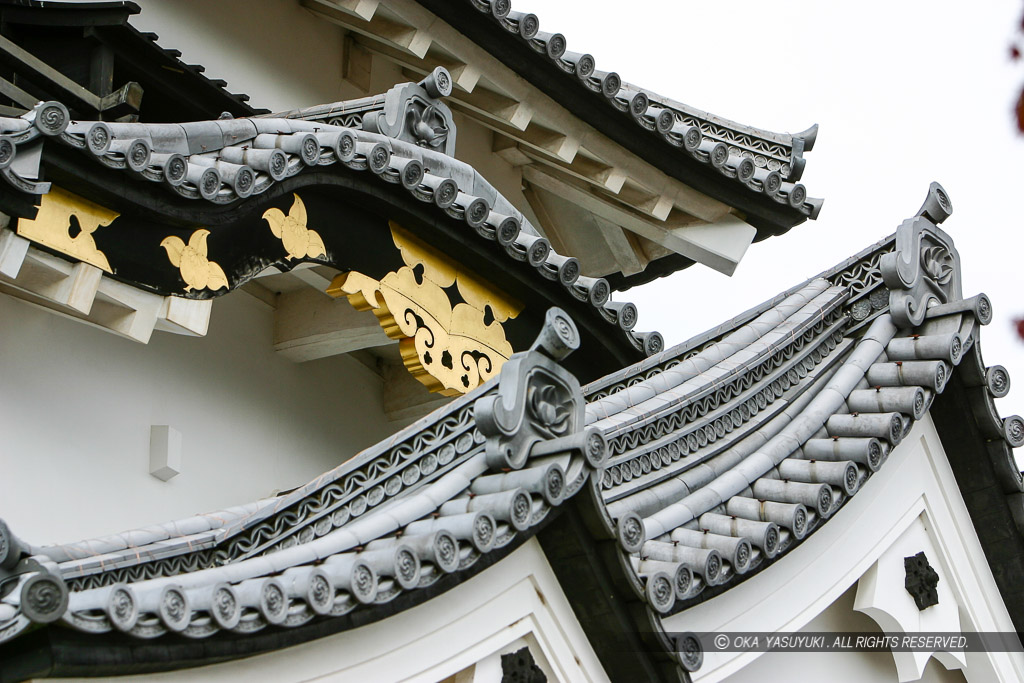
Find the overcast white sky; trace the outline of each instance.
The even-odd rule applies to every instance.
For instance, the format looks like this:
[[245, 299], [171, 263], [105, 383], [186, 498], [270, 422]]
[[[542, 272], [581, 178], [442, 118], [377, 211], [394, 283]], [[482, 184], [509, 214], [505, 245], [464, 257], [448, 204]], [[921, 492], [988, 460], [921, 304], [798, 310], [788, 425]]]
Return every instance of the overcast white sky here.
[[942, 226], [954, 238], [963, 262], [964, 295], [986, 292], [994, 302], [995, 320], [982, 332], [985, 362], [1006, 366], [1016, 384], [998, 406], [1002, 415], [1024, 414], [1024, 344], [1013, 333], [1011, 318], [1024, 315], [1022, 204], [1024, 200], [1024, 139], [1013, 132], [1012, 107], [1024, 79], [1024, 68], [1009, 61], [1009, 48], [1024, 8], [1019, 0], [860, 2], [794, 2], [649, 0], [631, 3], [577, 0], [516, 0], [513, 8], [538, 14], [542, 30], [564, 33], [569, 50], [594, 54], [598, 69], [617, 71], [623, 79], [688, 104], [743, 123], [780, 132], [798, 132], [818, 122], [819, 135], [802, 181], [812, 196], [826, 199], [819, 219], [751, 247], [733, 278], [698, 266], [651, 285], [619, 294], [618, 299], [634, 301], [640, 308], [639, 330], [658, 329], [672, 345], [711, 327], [846, 258], [888, 234], [920, 207], [932, 179], [941, 183], [951, 196], [955, 212]]

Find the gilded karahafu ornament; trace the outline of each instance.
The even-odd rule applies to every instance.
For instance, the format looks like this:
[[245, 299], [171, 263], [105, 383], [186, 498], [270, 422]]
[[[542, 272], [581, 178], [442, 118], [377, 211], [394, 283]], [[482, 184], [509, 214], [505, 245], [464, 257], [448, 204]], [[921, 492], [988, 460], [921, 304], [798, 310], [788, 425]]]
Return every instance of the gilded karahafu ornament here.
[[[388, 336], [399, 341], [402, 358], [407, 369], [430, 390], [450, 396], [468, 392], [496, 375], [513, 352], [501, 323], [517, 316], [523, 305], [497, 292], [489, 285], [418, 240], [395, 223], [390, 222], [392, 235], [406, 265], [378, 280], [355, 271], [337, 275], [327, 292], [334, 297], [345, 296], [357, 310], [371, 310]], [[445, 288], [456, 285], [463, 301], [453, 307]]]

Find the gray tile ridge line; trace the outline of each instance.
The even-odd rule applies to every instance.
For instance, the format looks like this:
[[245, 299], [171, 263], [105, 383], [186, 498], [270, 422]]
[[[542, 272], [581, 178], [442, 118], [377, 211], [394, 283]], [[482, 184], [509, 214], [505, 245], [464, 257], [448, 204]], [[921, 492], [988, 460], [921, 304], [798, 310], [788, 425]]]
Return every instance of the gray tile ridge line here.
[[723, 323], [672, 346], [657, 354], [593, 381], [582, 388], [587, 397], [617, 383], [652, 369], [672, 358], [687, 352], [726, 334], [746, 324], [817, 279], [830, 279], [859, 262], [864, 260], [882, 248], [894, 242], [895, 234], [891, 234], [837, 264], [742, 312]]
[[[832, 379], [797, 418], [734, 469], [721, 475], [700, 490], [644, 519], [646, 538], [656, 538], [698, 516], [688, 505], [694, 505], [702, 514], [740, 492], [755, 480], [768, 472], [814, 434], [845, 402], [847, 396], [864, 376], [869, 366], [884, 352], [885, 346], [897, 332], [890, 315], [886, 314], [876, 319]], [[750, 480], [736, 491], [735, 479], [737, 475]], [[711, 488], [719, 481], [725, 492], [732, 491], [728, 496]], [[711, 504], [713, 498], [721, 499]]]
[[[401, 510], [389, 512], [375, 510], [352, 522], [308, 543], [291, 547], [269, 555], [255, 557], [219, 567], [214, 567], [177, 575], [154, 578], [132, 583], [133, 589], [157, 591], [168, 585], [181, 586], [186, 589], [215, 584], [221, 581], [234, 583], [282, 571], [290, 567], [317, 561], [332, 555], [347, 552], [394, 531], [426, 514], [437, 507], [425, 491], [420, 491], [405, 500]], [[478, 454], [435, 482], [435, 492], [453, 491], [449, 496], [466, 487], [466, 482], [486, 471], [483, 454]], [[80, 596], [105, 596], [111, 587], [105, 586], [76, 592]]]
[[[831, 301], [836, 295], [826, 281], [814, 279], [808, 282], [805, 286], [762, 314], [756, 319], [731, 332], [725, 338], [659, 375], [663, 379], [649, 378], [609, 396], [589, 402], [587, 408], [588, 423], [597, 425], [628, 408], [638, 408], [639, 404], [632, 402], [630, 395], [650, 390], [646, 388], [656, 381], [665, 385], [665, 375], [672, 373], [671, 385], [654, 392], [654, 398], [670, 389], [681, 386], [750, 346], [784, 325], [792, 318], [808, 307], [822, 309], [813, 303], [822, 297]], [[710, 364], [702, 370], [693, 369], [688, 375], [679, 368], [685, 362], [693, 366], [702, 361], [706, 361]], [[769, 329], [757, 330], [758, 320], [776, 318]], [[625, 404], [617, 410], [609, 410], [606, 406], [613, 406], [617, 404]], [[659, 357], [662, 362], [669, 359], [660, 353]], [[730, 350], [726, 347], [736, 345]], [[744, 340], [744, 335], [750, 339]]]
[[[747, 346], [739, 347], [730, 355], [723, 358], [680, 383], [618, 413], [594, 422], [594, 426], [601, 427], [613, 441], [621, 433], [634, 430], [659, 419], [664, 415], [675, 412], [682, 406], [690, 403], [697, 397], [705, 396], [755, 367], [772, 355], [781, 347], [787, 346], [803, 333], [803, 328], [816, 325], [818, 316], [826, 315], [846, 300], [845, 291], [841, 290], [839, 296], [828, 297], [825, 306], [816, 306], [811, 301], [770, 331]], [[644, 411], [640, 415], [622, 420], [622, 412]], [[752, 354], [757, 354], [746, 360], [736, 360], [736, 356], [746, 356]], [[682, 363], [658, 376], [659, 377], [681, 367]], [[735, 367], [722, 367], [733, 363], [740, 363]], [[612, 465], [618, 459], [613, 456]]]
[[[198, 513], [172, 521], [155, 524], [73, 542], [41, 546], [32, 546], [32, 554], [46, 556], [57, 562], [63, 562], [88, 559], [99, 554], [115, 553], [122, 550], [141, 548], [148, 544], [185, 536], [217, 530], [235, 522], [237, 519], [247, 517], [274, 503], [278, 497], [272, 497], [245, 504], [204, 513]], [[129, 540], [134, 535], [151, 536], [151, 538], [141, 543]]]
[[[719, 442], [714, 447], [710, 444], [702, 448], [712, 451], [706, 456], [701, 456], [695, 461], [688, 462], [685, 469], [652, 470], [650, 474], [629, 482], [634, 488], [623, 491], [626, 482], [605, 491], [604, 499], [610, 504], [623, 500], [646, 490], [654, 490], [672, 480], [682, 481], [697, 476], [689, 474], [693, 470], [706, 466], [714, 469], [715, 464], [727, 461], [730, 453], [741, 452], [754, 442], [748, 439], [760, 439], [763, 434], [774, 435], [785, 421], [773, 427], [774, 421], [781, 420], [784, 415], [791, 415], [795, 405], [805, 405], [799, 401], [807, 400], [823, 387], [822, 377], [831, 377], [854, 343], [847, 338], [838, 344], [833, 352], [807, 373], [807, 378], [792, 386], [779, 399], [751, 418], [747, 426], [738, 428], [739, 437], [725, 443], [723, 447], [715, 450]], [[662, 437], [666, 440], [678, 438], [678, 433], [674, 432]], [[755, 393], [761, 388], [755, 384], [748, 392]], [[694, 488], [704, 483], [693, 483]], [[609, 466], [615, 463], [614, 459], [609, 462]], [[650, 478], [643, 482], [644, 477]]]
[[[773, 412], [766, 414], [762, 421], [723, 451], [719, 452], [689, 468], [674, 473], [664, 480], [636, 490], [624, 496], [607, 502], [608, 510], [615, 517], [632, 510], [644, 517], [653, 515], [656, 510], [648, 511], [642, 500], [634, 502], [637, 497], [654, 496], [659, 502], [672, 498], [678, 500], [711, 482], [716, 477], [726, 472], [762, 447], [796, 417], [804, 411], [811, 401], [827, 384], [842, 365], [855, 343], [850, 340], [844, 340], [845, 347], [837, 346], [834, 356], [826, 359], [814, 369], [814, 375], [808, 383], [792, 396]], [[671, 495], [658, 496], [663, 490]], [[658, 510], [666, 506], [659, 505]], [[674, 495], [680, 492], [684, 495]]]
[[[516, 36], [539, 53], [544, 54], [559, 71], [573, 75], [589, 89], [603, 95], [612, 107], [631, 114], [640, 127], [660, 133], [666, 139], [673, 124], [661, 123], [658, 113], [671, 112], [681, 116], [701, 119], [711, 124], [729, 129], [737, 135], [757, 138], [788, 150], [790, 169], [787, 179], [798, 180], [805, 162], [801, 154], [813, 148], [817, 132], [817, 124], [797, 134], [773, 132], [738, 123], [678, 102], [638, 86], [623, 81], [617, 73], [597, 71], [593, 55], [566, 52], [566, 38], [560, 33], [539, 33], [539, 20], [535, 15], [512, 11], [511, 2], [496, 2], [492, 0], [468, 0], [469, 4], [482, 13], [490, 14], [493, 21], [506, 30], [512, 40]], [[635, 97], [641, 93], [641, 100]]]

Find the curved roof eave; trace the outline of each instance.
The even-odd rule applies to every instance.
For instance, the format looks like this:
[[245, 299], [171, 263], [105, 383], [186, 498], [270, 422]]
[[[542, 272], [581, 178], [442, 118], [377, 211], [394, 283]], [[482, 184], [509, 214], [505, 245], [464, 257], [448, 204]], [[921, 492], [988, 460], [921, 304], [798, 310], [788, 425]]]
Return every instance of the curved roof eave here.
[[[1002, 366], [985, 367], [979, 351], [980, 327], [992, 320], [991, 301], [983, 294], [965, 298], [961, 289], [959, 256], [950, 238], [938, 226], [953, 210], [944, 189], [933, 182], [924, 206], [892, 236], [828, 271], [692, 340], [586, 386], [588, 424], [601, 428], [609, 443], [609, 460], [602, 474], [602, 503], [611, 519], [635, 519], [632, 549], [625, 560], [645, 592], [642, 600], [653, 614], [674, 614], [728, 589], [771, 565], [828, 521], [886, 461], [890, 453], [930, 408], [939, 411], [938, 427], [1004, 599], [1016, 623], [1023, 617], [1016, 608], [1019, 583], [996, 567], [1023, 557], [1024, 481], [1011, 450], [1024, 444], [1024, 418], [999, 416], [992, 399], [1006, 395], [1010, 379]], [[1005, 499], [994, 504], [991, 489], [1000, 489]], [[977, 463], [979, 449], [988, 455]]]
[[[22, 541], [0, 521], [0, 577], [17, 582], [0, 599], [0, 656], [15, 675], [104, 675], [172, 670], [268, 651], [381, 619], [435, 596], [491, 565], [537, 532], [563, 503], [581, 491], [604, 460], [607, 446], [599, 431], [584, 425], [584, 401], [578, 380], [558, 363], [580, 345], [579, 332], [563, 310], [551, 309], [532, 350], [512, 356], [498, 377], [290, 493], [248, 505], [72, 544], [38, 547]], [[21, 636], [34, 627], [58, 626], [66, 627], [50, 634], [61, 654], [35, 653]], [[160, 637], [163, 647], [139, 649], [137, 643]], [[96, 661], [94, 647], [103, 642], [104, 661]]]
[[[508, 0], [416, 0], [420, 4], [457, 29], [577, 117], [670, 176], [743, 212], [748, 222], [758, 230], [758, 239], [781, 234], [819, 213], [822, 201], [809, 198], [799, 181], [806, 163], [802, 153], [812, 150], [817, 134], [817, 124], [797, 134], [775, 133], [732, 122], [622, 81], [616, 73], [598, 71], [591, 55], [566, 51], [565, 35], [540, 31], [537, 15], [513, 11]], [[752, 166], [738, 166], [745, 158], [756, 160]]]

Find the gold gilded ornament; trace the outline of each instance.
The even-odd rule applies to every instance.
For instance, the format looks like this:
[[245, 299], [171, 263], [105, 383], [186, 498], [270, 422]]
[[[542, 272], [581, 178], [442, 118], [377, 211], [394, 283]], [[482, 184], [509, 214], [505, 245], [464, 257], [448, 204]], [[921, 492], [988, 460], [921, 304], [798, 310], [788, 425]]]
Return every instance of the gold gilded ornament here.
[[106, 271], [112, 273], [107, 257], [97, 247], [93, 234], [99, 227], [108, 225], [120, 214], [53, 185], [50, 192], [42, 196], [36, 219], [18, 218], [17, 233], [23, 237]]
[[[390, 222], [392, 235], [406, 265], [386, 275], [379, 281], [355, 271], [337, 275], [327, 292], [336, 297], [345, 296], [357, 310], [372, 310], [388, 337], [398, 340], [404, 364], [415, 377], [432, 391], [451, 396], [468, 392], [495, 376], [513, 352], [501, 324], [521, 312], [522, 304], [496, 291], [488, 284], [413, 236], [395, 223]], [[456, 286], [464, 302], [453, 306], [445, 288]]]
[[277, 208], [272, 208], [265, 211], [262, 217], [267, 221], [274, 236], [282, 240], [283, 245], [287, 253], [286, 259], [313, 258], [326, 256], [326, 250], [322, 239], [316, 231], [306, 227], [307, 221], [307, 214], [304, 204], [297, 194], [293, 194], [294, 201], [287, 215]]
[[222, 268], [216, 263], [208, 260], [207, 239], [211, 231], [201, 228], [191, 235], [187, 245], [177, 236], [168, 236], [160, 244], [166, 251], [171, 264], [179, 268], [181, 276], [186, 284], [185, 291], [208, 289], [215, 291], [230, 286]]

